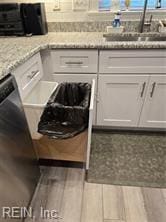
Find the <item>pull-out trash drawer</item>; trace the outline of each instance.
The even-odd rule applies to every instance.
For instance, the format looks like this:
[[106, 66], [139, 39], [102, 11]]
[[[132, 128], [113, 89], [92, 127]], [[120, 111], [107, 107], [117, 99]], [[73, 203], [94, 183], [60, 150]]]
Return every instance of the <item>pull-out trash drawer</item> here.
[[40, 122], [40, 117], [51, 95], [54, 92], [58, 85], [58, 83], [54, 82], [43, 81], [39, 81], [37, 84], [25, 98], [24, 100], [23, 98], [23, 104], [27, 119], [32, 139], [38, 139], [42, 137], [42, 135], [37, 132], [38, 124], [39, 120]]
[[89, 112], [87, 124], [87, 128], [83, 131], [82, 131], [78, 134], [74, 135], [74, 137], [67, 138], [67, 139], [63, 138], [57, 139], [48, 132], [48, 134], [44, 134], [44, 136], [43, 137], [39, 139], [34, 141], [38, 155], [40, 159], [64, 160], [71, 161], [83, 162], [86, 163], [86, 167], [88, 170], [89, 164], [91, 140], [92, 125], [93, 117], [94, 104], [95, 90], [95, 81], [94, 79], [92, 80], [89, 107]]

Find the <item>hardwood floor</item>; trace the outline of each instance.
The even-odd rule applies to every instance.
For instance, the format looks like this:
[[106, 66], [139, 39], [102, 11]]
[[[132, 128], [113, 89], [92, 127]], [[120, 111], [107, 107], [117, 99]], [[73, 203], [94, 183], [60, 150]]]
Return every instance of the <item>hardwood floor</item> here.
[[[35, 217], [29, 221], [41, 222], [79, 222], [166, 222], [166, 189], [133, 187], [98, 184], [84, 182], [84, 171], [80, 169], [46, 167], [43, 171], [39, 185], [32, 202], [32, 206], [34, 209], [34, 213]], [[58, 211], [58, 215], [62, 218], [58, 220], [54, 219], [50, 220], [50, 218], [46, 219], [40, 217], [39, 209], [41, 206], [45, 209], [50, 210], [54, 209]], [[26, 222], [30, 220], [27, 219]]]
[[103, 215], [104, 219], [111, 219], [109, 218], [116, 220], [124, 221], [125, 219], [124, 203], [123, 192], [121, 187], [120, 186], [116, 186], [104, 185], [102, 186], [103, 192]]
[[141, 190], [141, 188], [137, 187], [122, 187], [123, 191], [124, 201], [125, 214], [126, 218], [126, 222], [148, 222], [146, 212], [144, 205], [144, 202]]
[[98, 184], [94, 184], [86, 183], [84, 189], [83, 201], [81, 218], [81, 222], [90, 222], [92, 221], [97, 222], [102, 222], [103, 220], [103, 214], [102, 197], [102, 186]]
[[161, 222], [165, 222], [166, 220], [166, 203], [164, 198], [163, 193], [160, 189], [153, 189], [143, 188], [142, 191], [143, 192], [145, 208], [147, 213], [148, 219], [148, 221], [153, 222], [159, 221]]

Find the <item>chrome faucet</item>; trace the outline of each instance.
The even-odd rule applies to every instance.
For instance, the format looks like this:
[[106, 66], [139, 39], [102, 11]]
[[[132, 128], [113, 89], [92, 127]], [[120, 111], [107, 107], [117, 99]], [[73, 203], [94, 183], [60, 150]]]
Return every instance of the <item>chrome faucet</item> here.
[[144, 5], [144, 7], [140, 22], [139, 28], [139, 32], [142, 33], [144, 30], [144, 26], [148, 26], [150, 28], [152, 21], [152, 16], [151, 14], [150, 18], [148, 22], [145, 22], [146, 11], [147, 9], [148, 0], [145, 0]]

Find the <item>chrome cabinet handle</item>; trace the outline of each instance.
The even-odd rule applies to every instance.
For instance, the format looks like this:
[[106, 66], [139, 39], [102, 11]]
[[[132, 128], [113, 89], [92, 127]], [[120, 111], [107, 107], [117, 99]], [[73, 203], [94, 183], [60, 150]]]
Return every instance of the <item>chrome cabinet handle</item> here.
[[77, 62], [76, 60], [75, 62], [73, 61], [74, 62], [70, 61], [65, 63], [68, 65], [82, 65], [84, 63], [80, 61]]
[[156, 83], [155, 81], [152, 85], [152, 89], [150, 93], [150, 97], [152, 98], [155, 90]]
[[40, 71], [38, 70], [34, 71], [32, 71], [31, 74], [27, 76], [27, 77], [31, 79]]
[[97, 93], [95, 93], [95, 99], [98, 104], [99, 102], [99, 92]]
[[142, 98], [144, 94], [146, 83], [145, 81], [142, 86], [141, 97]]

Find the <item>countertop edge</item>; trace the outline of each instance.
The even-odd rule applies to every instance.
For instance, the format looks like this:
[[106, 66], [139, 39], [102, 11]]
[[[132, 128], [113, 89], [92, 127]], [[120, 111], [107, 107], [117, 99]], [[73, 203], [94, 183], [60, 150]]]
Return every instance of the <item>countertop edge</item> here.
[[40, 51], [46, 49], [97, 49], [95, 50], [110, 49], [166, 49], [166, 44], [163, 42], [158, 42], [152, 43], [154, 42], [148, 43], [133, 43], [116, 42], [112, 42], [114, 43], [102, 44], [94, 44], [74, 43], [53, 43], [41, 44], [33, 49], [34, 50], [31, 50], [27, 53], [20, 59], [13, 62], [13, 63], [6, 67], [2, 69], [0, 75], [0, 79], [1, 79], [9, 73], [10, 73], [20, 65], [22, 64], [31, 57]]

